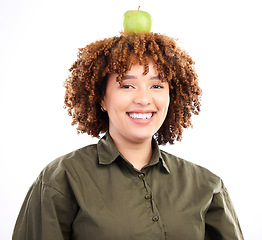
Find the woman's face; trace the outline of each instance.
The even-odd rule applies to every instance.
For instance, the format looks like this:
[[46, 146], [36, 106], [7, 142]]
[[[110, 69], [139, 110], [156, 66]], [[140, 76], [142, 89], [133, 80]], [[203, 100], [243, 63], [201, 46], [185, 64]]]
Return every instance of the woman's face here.
[[122, 81], [122, 87], [116, 80], [117, 74], [113, 74], [109, 77], [107, 85], [105, 97], [101, 103], [102, 107], [107, 111], [109, 118], [109, 133], [114, 140], [125, 142], [131, 142], [136, 143], [151, 140], [153, 135], [158, 131], [164, 121], [167, 114], [169, 103], [169, 86], [167, 82], [161, 82], [158, 74], [154, 68], [153, 62], [149, 62], [149, 72], [145, 75], [143, 75], [144, 67], [137, 64], [133, 66]]

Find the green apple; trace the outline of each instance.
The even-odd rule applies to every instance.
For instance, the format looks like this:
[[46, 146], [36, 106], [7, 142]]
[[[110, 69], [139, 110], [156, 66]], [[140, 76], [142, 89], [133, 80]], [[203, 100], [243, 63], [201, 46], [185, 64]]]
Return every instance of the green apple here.
[[123, 17], [123, 23], [124, 31], [127, 32], [133, 32], [131, 33], [140, 32], [149, 32], [151, 31], [152, 19], [150, 14], [144, 11], [140, 11], [139, 9], [137, 10], [130, 10], [126, 12], [125, 13]]

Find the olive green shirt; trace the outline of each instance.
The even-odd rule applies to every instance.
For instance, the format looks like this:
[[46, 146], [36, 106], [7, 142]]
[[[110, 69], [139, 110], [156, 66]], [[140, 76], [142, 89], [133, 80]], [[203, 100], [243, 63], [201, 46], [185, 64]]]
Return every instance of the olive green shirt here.
[[136, 170], [117, 150], [109, 134], [106, 134], [97, 144], [84, 147], [57, 159], [49, 164], [41, 173], [30, 189], [20, 211], [13, 234], [13, 240], [60, 240], [64, 239], [79, 240], [196, 240], [238, 240], [243, 238], [238, 221], [227, 191], [220, 178], [203, 168], [167, 153], [158, 148], [157, 143], [153, 140], [153, 153], [150, 163], [140, 171]]

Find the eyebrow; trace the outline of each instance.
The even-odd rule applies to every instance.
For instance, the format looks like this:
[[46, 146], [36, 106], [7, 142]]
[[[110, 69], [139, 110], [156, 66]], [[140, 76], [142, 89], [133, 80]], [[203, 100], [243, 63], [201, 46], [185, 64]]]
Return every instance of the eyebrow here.
[[[122, 80], [135, 79], [137, 79], [137, 77], [133, 75], [125, 75]], [[161, 80], [159, 75], [156, 75], [152, 77], [151, 76], [150, 80], [156, 80], [154, 79]]]

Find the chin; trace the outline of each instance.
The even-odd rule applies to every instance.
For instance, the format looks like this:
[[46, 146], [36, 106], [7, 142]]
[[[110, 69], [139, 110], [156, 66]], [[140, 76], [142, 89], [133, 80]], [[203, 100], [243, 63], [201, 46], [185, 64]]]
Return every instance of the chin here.
[[134, 141], [138, 142], [142, 142], [141, 143], [146, 141], [151, 140], [154, 134], [155, 133], [149, 133], [145, 134], [142, 133], [138, 134], [132, 134], [132, 139], [133, 137]]

